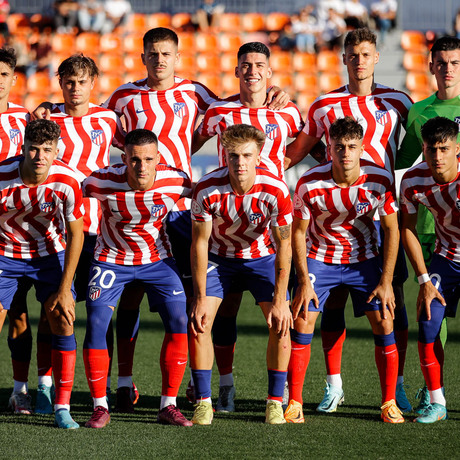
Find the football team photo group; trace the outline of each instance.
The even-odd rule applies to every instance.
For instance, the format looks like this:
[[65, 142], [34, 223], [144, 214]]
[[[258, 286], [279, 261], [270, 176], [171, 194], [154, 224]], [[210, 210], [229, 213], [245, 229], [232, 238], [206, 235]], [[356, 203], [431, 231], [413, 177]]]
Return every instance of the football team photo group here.
[[[98, 106], [91, 102], [99, 70], [93, 59], [83, 54], [72, 54], [61, 60], [56, 74], [63, 97], [57, 101], [44, 100], [33, 112], [8, 100], [16, 79], [16, 55], [9, 47], [0, 48], [0, 331], [10, 350], [11, 378], [10, 412], [25, 418], [47, 415], [60, 430], [100, 429], [117, 423], [117, 414], [134, 414], [139, 397], [134, 369], [137, 336], [143, 332], [139, 309], [145, 295], [151, 314], [161, 318], [161, 349], [150, 351], [158, 354], [161, 374], [156, 422], [186, 428], [213, 424], [213, 420], [239, 410], [233, 371], [237, 339], [237, 317], [245, 291], [250, 292], [252, 307], [262, 314], [266, 331], [265, 424], [308, 424], [316, 413], [305, 414], [304, 395], [311, 360], [324, 362], [326, 386], [315, 411], [323, 414], [338, 413], [345, 407], [346, 379], [342, 383], [342, 354], [346, 340], [345, 307], [347, 300], [374, 342], [375, 358], [369, 352], [367, 365], [377, 369], [372, 390], [378, 396], [374, 411], [380, 423], [448, 424], [448, 402], [444, 388], [444, 365], [449, 373], [452, 357], [444, 349], [447, 341], [446, 318], [455, 316], [460, 295], [460, 39], [442, 35], [430, 48], [429, 69], [439, 89], [429, 97], [416, 103], [404, 92], [374, 81], [374, 69], [380, 57], [376, 33], [364, 26], [345, 34], [341, 56], [348, 83], [315, 99], [306, 113], [301, 113], [286, 88], [271, 86], [270, 50], [263, 42], [247, 41], [237, 50], [235, 73], [240, 92], [222, 100], [204, 85], [178, 74], [181, 44], [174, 30], [160, 26], [146, 31], [140, 53], [145, 70], [144, 79], [123, 84]], [[414, 408], [406, 395], [404, 375], [411, 325], [416, 331], [421, 388]], [[93, 405], [84, 422], [71, 413], [72, 390], [78, 361], [84, 361], [88, 396]], [[200, 177], [192, 177], [192, 156], [216, 136], [215, 169]], [[316, 165], [297, 177], [294, 191], [286, 183], [286, 172], [310, 156]], [[73, 325], [84, 315], [87, 330], [78, 348]], [[38, 326], [29, 316], [31, 294], [41, 306]], [[415, 272], [418, 296], [404, 299], [405, 283], [412, 283]], [[184, 382], [194, 412], [190, 418], [182, 406]], [[38, 387], [29, 389], [29, 374], [37, 370]], [[324, 354], [311, 353], [314, 341], [320, 342]], [[212, 385], [213, 367], [218, 374], [219, 387]]]

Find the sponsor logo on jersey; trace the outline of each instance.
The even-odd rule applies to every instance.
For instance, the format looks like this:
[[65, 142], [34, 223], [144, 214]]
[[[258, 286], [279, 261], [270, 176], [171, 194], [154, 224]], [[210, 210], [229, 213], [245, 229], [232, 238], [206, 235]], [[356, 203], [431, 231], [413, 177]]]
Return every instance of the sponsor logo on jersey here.
[[101, 294], [101, 288], [97, 286], [91, 286], [89, 290], [89, 295], [90, 299], [94, 301], [95, 300], [99, 298]]
[[163, 204], [156, 204], [151, 207], [151, 215], [154, 217], [158, 217], [165, 213], [164, 212], [165, 205]]
[[48, 213], [52, 211], [55, 207], [55, 203], [52, 201], [50, 202], [45, 202], [40, 204], [40, 210], [45, 213]]
[[105, 140], [105, 136], [103, 130], [92, 130], [91, 133], [91, 139], [94, 144], [98, 146], [102, 145], [103, 144]]
[[260, 224], [263, 220], [264, 218], [263, 214], [259, 213], [254, 213], [250, 215], [249, 218], [251, 224], [256, 225]]
[[265, 127], [265, 133], [267, 137], [271, 140], [273, 140], [277, 137], [278, 137], [280, 133], [279, 126], [276, 124], [267, 124]]
[[388, 122], [390, 121], [390, 115], [388, 111], [376, 111], [375, 116], [376, 114], [376, 120], [379, 124], [384, 125]]
[[361, 202], [356, 205], [356, 210], [358, 214], [364, 214], [368, 209], [370, 205], [370, 203], [368, 202]]
[[22, 142], [22, 135], [20, 130], [18, 129], [10, 129], [10, 131], [9, 135], [10, 139], [13, 144], [18, 145]]
[[173, 110], [174, 110], [174, 114], [180, 118], [182, 118], [186, 116], [187, 115], [187, 111], [186, 104], [184, 103], [174, 103]]
[[459, 125], [459, 133], [460, 131], [460, 116], [456, 116], [458, 117], [455, 117], [454, 121]]

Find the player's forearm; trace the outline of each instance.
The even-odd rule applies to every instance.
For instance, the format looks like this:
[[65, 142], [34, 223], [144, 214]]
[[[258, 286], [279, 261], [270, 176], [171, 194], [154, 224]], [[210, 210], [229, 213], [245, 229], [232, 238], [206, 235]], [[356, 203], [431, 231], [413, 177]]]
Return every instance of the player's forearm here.
[[428, 272], [424, 259], [422, 249], [415, 226], [408, 227], [403, 225], [401, 232], [401, 237], [405, 251], [414, 270], [417, 277]]
[[209, 138], [210, 137], [206, 137], [199, 134], [198, 129], [194, 132], [194, 133], [191, 150], [192, 155], [198, 151], [206, 142]]
[[384, 229], [384, 240], [383, 263], [382, 269], [381, 284], [388, 283], [392, 284], [395, 265], [396, 263], [399, 246], [399, 229], [397, 224], [388, 227]]
[[293, 257], [294, 266], [296, 271], [296, 276], [299, 284], [305, 284], [309, 279], [307, 262], [306, 257], [306, 240], [305, 233], [302, 229], [294, 228], [292, 237]]
[[190, 256], [191, 262], [192, 279], [195, 298], [204, 298], [206, 295], [206, 284], [208, 260], [208, 240], [204, 241], [201, 239], [194, 239], [192, 243]]
[[73, 222], [71, 227], [68, 226], [66, 247], [65, 252], [65, 256], [64, 267], [60, 285], [59, 291], [70, 290], [82, 249], [84, 240], [83, 227], [83, 218], [81, 218], [74, 222]]
[[286, 294], [288, 287], [291, 266], [292, 254], [291, 242], [289, 238], [286, 240], [282, 240], [278, 246], [275, 261], [275, 281], [274, 298], [282, 298], [284, 301], [286, 298]]

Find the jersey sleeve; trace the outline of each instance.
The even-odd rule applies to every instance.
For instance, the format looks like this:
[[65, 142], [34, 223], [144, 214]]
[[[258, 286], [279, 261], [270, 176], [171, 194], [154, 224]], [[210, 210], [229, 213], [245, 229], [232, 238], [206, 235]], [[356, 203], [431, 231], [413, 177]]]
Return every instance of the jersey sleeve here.
[[199, 183], [198, 183], [193, 193], [191, 205], [191, 216], [192, 220], [199, 222], [206, 222], [212, 220], [212, 214], [211, 212], [203, 190], [199, 187]]
[[302, 184], [298, 183], [294, 194], [293, 203], [293, 212], [294, 216], [300, 219], [305, 220], [310, 220], [311, 216], [310, 210], [307, 205], [303, 198], [304, 188]]
[[317, 98], [310, 107], [305, 121], [305, 125], [303, 128], [303, 132], [308, 135], [320, 139], [323, 135], [325, 131], [324, 123], [322, 121], [318, 116], [317, 111], [319, 107], [320, 102]]
[[280, 189], [280, 192], [277, 201], [277, 205], [272, 213], [271, 218], [271, 225], [280, 227], [292, 224], [292, 202], [289, 193], [285, 194], [284, 195]]
[[210, 90], [205, 86], [200, 83], [196, 82], [192, 82], [195, 87], [195, 94], [197, 98], [198, 111], [200, 115], [204, 114], [212, 103], [219, 101], [219, 98]]
[[69, 192], [66, 196], [63, 205], [65, 220], [69, 222], [75, 221], [83, 217], [84, 213], [83, 200], [82, 191], [79, 183], [75, 180], [71, 185], [69, 183]]
[[410, 190], [410, 185], [407, 179], [405, 174], [403, 177], [401, 184], [400, 197], [400, 206], [401, 212], [408, 214], [413, 214], [417, 213], [418, 207], [418, 202], [414, 199], [414, 195]]
[[211, 105], [206, 112], [203, 119], [198, 129], [198, 133], [202, 136], [207, 137], [211, 137], [216, 136], [217, 132], [216, 128], [221, 118], [216, 112], [214, 108]]

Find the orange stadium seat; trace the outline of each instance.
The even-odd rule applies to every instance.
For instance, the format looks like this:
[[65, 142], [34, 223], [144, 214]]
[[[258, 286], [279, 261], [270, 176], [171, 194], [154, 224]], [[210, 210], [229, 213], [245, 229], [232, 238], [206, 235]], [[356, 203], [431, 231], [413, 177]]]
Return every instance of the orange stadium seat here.
[[20, 72], [16, 72], [16, 83], [11, 89], [11, 94], [19, 95], [23, 97], [27, 90], [27, 80], [26, 75]]
[[421, 92], [430, 92], [431, 86], [430, 77], [425, 73], [412, 72], [408, 72], [406, 78], [406, 84], [405, 82], [406, 87], [410, 92], [414, 91]]
[[123, 39], [123, 48], [125, 53], [131, 53], [135, 54], [136, 53], [141, 54], [143, 51], [143, 34], [135, 33], [126, 35]]
[[29, 77], [28, 76], [27, 83], [27, 92], [32, 93], [39, 95], [43, 97], [51, 91], [51, 84], [50, 79], [48, 73], [44, 72], [37, 72]]
[[131, 72], [126, 72], [123, 84], [124, 83], [130, 82], [134, 82], [140, 80], [144, 80], [146, 77], [146, 72], [141, 69], [136, 69], [138, 70]]
[[291, 71], [292, 67], [292, 60], [291, 53], [284, 51], [272, 51], [270, 58], [270, 66], [274, 72], [287, 72]]
[[112, 53], [121, 54], [123, 51], [123, 45], [124, 41], [119, 34], [115, 33], [108, 33], [101, 36], [100, 41], [99, 47], [101, 53]]
[[253, 32], [262, 31], [265, 29], [265, 25], [264, 16], [259, 13], [246, 13], [241, 16], [241, 27], [242, 31], [247, 32]]
[[220, 70], [225, 73], [226, 72], [230, 72], [228, 73], [234, 72], [235, 67], [236, 67], [238, 62], [237, 60], [237, 56], [235, 52], [228, 52], [230, 53], [225, 53], [221, 54], [220, 59]]
[[7, 22], [9, 33], [13, 35], [17, 33], [21, 30], [30, 30], [30, 21], [28, 17], [24, 14], [20, 13], [10, 13], [7, 18]]
[[297, 92], [310, 92], [310, 93], [314, 92], [318, 93], [318, 80], [317, 76], [313, 74], [309, 74], [297, 73], [294, 78], [294, 90]]
[[221, 92], [221, 80], [219, 76], [215, 74], [204, 73], [200, 73], [196, 75], [196, 80], [211, 90], [214, 94], [218, 94], [218, 96]]
[[196, 60], [194, 54], [185, 53], [181, 53], [179, 60], [175, 67], [176, 73], [179, 76], [183, 78], [194, 78], [196, 70]]
[[75, 44], [75, 48], [77, 52], [80, 52], [84, 54], [95, 54], [99, 53], [100, 34], [91, 32], [83, 32], [77, 36]]
[[427, 72], [428, 68], [428, 57], [425, 53], [406, 51], [403, 57], [403, 68], [408, 71]]
[[201, 53], [201, 52], [210, 53], [216, 53], [218, 50], [218, 41], [216, 36], [212, 34], [198, 32], [195, 36], [195, 46], [196, 52]]
[[323, 72], [337, 72], [337, 73], [341, 72], [341, 61], [338, 54], [332, 51], [326, 50], [318, 53], [317, 60], [317, 65], [318, 71]]
[[126, 32], [135, 32], [144, 34], [147, 29], [147, 22], [146, 15], [141, 13], [134, 13], [130, 14], [126, 23], [123, 27]]
[[172, 16], [171, 21], [171, 27], [177, 30], [180, 30], [190, 25], [191, 23], [191, 15], [188, 13], [177, 13]]
[[224, 74], [221, 79], [221, 88], [223, 97], [227, 97], [231, 95], [239, 93], [239, 81], [240, 80], [235, 77], [234, 72], [233, 73], [229, 72]]
[[179, 44], [178, 46], [179, 52], [187, 52], [194, 53], [195, 51], [195, 37], [193, 33], [187, 32], [181, 32], [179, 33], [178, 34]]
[[113, 92], [116, 89], [120, 86], [125, 83], [124, 79], [117, 75], [113, 75], [103, 74], [99, 79], [98, 85], [100, 94], [100, 100], [104, 100], [110, 96]]
[[159, 27], [170, 27], [171, 23], [171, 17], [168, 13], [164, 13], [158, 12], [160, 13], [155, 13], [148, 16], [147, 20], [147, 24], [149, 29]]
[[121, 73], [120, 70], [124, 71], [123, 66], [123, 58], [118, 55], [105, 54], [100, 56], [99, 63], [99, 69], [101, 74], [119, 75]]
[[288, 14], [280, 12], [272, 12], [267, 15], [265, 23], [266, 23], [266, 30], [270, 32], [273, 31], [281, 31], [290, 21], [290, 17]]
[[216, 74], [220, 73], [220, 57], [215, 54], [210, 54], [202, 53], [196, 56], [196, 66], [197, 72], [203, 72]]
[[318, 95], [319, 94], [315, 93], [302, 92], [296, 94], [295, 99], [296, 104], [300, 111], [303, 117], [305, 118], [309, 109], [311, 105]]
[[51, 45], [53, 53], [57, 53], [70, 55], [74, 52], [75, 48], [75, 36], [72, 34], [63, 34], [57, 33], [52, 37]]
[[56, 76], [50, 79], [50, 92], [55, 94], [56, 93], [60, 93], [60, 98], [59, 96], [58, 100], [62, 100], [62, 90], [59, 83], [59, 78]]
[[30, 113], [31, 112], [34, 111], [41, 103], [49, 99], [49, 94], [48, 92], [40, 94], [32, 93], [27, 94], [24, 98], [24, 107], [28, 109]]
[[425, 35], [419, 31], [407, 30], [402, 32], [401, 37], [401, 45], [402, 49], [406, 51], [419, 52], [427, 52], [427, 47]]
[[229, 52], [236, 53], [242, 44], [242, 40], [239, 34], [235, 33], [225, 32], [218, 35], [218, 47], [220, 52]]
[[319, 80], [319, 88], [321, 92], [326, 93], [342, 86], [342, 78], [340, 74], [332, 72], [331, 73], [325, 72], [320, 75]]
[[418, 102], [429, 97], [432, 93], [428, 91], [411, 91], [410, 94], [410, 96], [414, 102]]
[[140, 53], [136, 54], [126, 54], [123, 59], [123, 67], [125, 71], [129, 73], [134, 72], [138, 72], [136, 71], [141, 70], [144, 74], [146, 73], [145, 68], [142, 62]]
[[299, 53], [294, 53], [293, 58], [293, 70], [296, 72], [301, 72], [316, 73], [317, 69], [316, 60], [316, 55], [309, 53], [303, 53], [297, 52]]
[[239, 30], [240, 28], [240, 22], [241, 24], [240, 15], [237, 13], [222, 13], [219, 26], [219, 30], [223, 32], [234, 32]]
[[24, 106], [24, 94], [26, 93], [15, 93], [11, 91], [8, 100], [10, 102], [19, 105]]
[[285, 91], [289, 93], [292, 93], [293, 80], [292, 75], [288, 73], [278, 72], [274, 73], [270, 79], [270, 85], [274, 85], [279, 87]]

